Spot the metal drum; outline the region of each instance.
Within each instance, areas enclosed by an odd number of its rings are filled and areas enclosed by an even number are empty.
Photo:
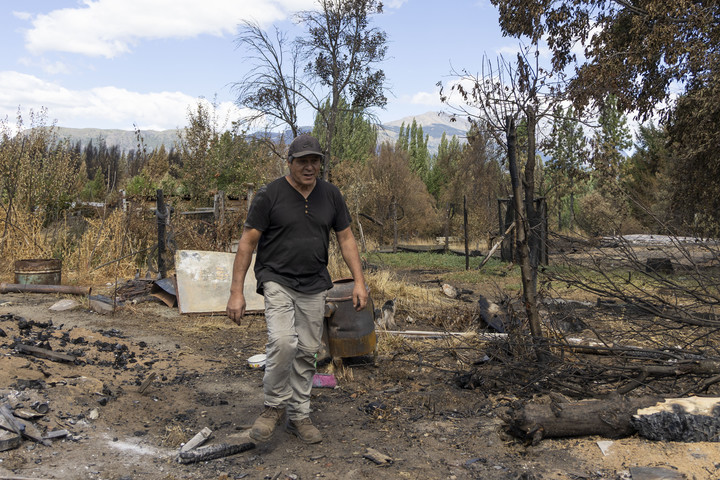
[[[326,301],[325,315],[327,320],[327,341],[330,354],[333,358],[350,358],[374,353],[377,341],[375,331],[373,302],[369,296],[366,307],[360,311],[355,310],[352,300],[352,294],[354,287],[354,279],[342,279],[334,282]]]
[[[61,260],[57,259],[26,259],[15,261],[15,284],[42,285],[61,285]]]

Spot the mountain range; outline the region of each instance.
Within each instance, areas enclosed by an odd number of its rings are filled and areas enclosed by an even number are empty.
[[[414,119],[418,125],[422,125],[423,133],[428,136],[428,148],[431,153],[436,153],[443,133],[447,135],[448,139],[455,135],[463,142],[470,123],[465,119],[459,119],[452,121],[450,115],[440,112],[427,112],[423,114],[406,117],[380,125],[378,137],[379,142],[389,141],[394,142],[398,137],[400,129],[403,124],[407,127],[411,125]],[[76,128],[57,127],[57,133],[62,138],[68,138],[73,143],[81,142],[84,147],[91,141],[96,145],[103,139],[109,148],[115,146],[122,150],[127,151],[139,148],[139,142],[135,131],[114,129]],[[142,144],[149,151],[164,145],[168,149],[176,145],[180,137],[181,130],[172,129],[163,131],[149,130],[141,130]]]

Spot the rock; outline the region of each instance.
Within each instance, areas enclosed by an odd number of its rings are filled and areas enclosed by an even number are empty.
[[[49,309],[52,311],[65,311],[70,310],[79,306],[79,302],[75,300],[71,299],[64,299],[59,301],[52,305]]]
[[[442,290],[445,295],[450,298],[457,298],[458,294],[457,289],[454,287],[448,284],[443,284],[442,286]]]

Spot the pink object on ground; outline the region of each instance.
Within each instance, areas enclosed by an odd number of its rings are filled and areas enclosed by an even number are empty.
[[[333,388],[337,386],[337,382],[335,376],[332,374],[324,374],[316,373],[313,377],[313,386],[320,388]]]

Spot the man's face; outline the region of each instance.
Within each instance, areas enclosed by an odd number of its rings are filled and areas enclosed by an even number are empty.
[[[294,158],[289,164],[290,176],[298,185],[305,186],[312,186],[316,180],[320,170],[322,158],[318,155],[306,155],[306,156]]]

